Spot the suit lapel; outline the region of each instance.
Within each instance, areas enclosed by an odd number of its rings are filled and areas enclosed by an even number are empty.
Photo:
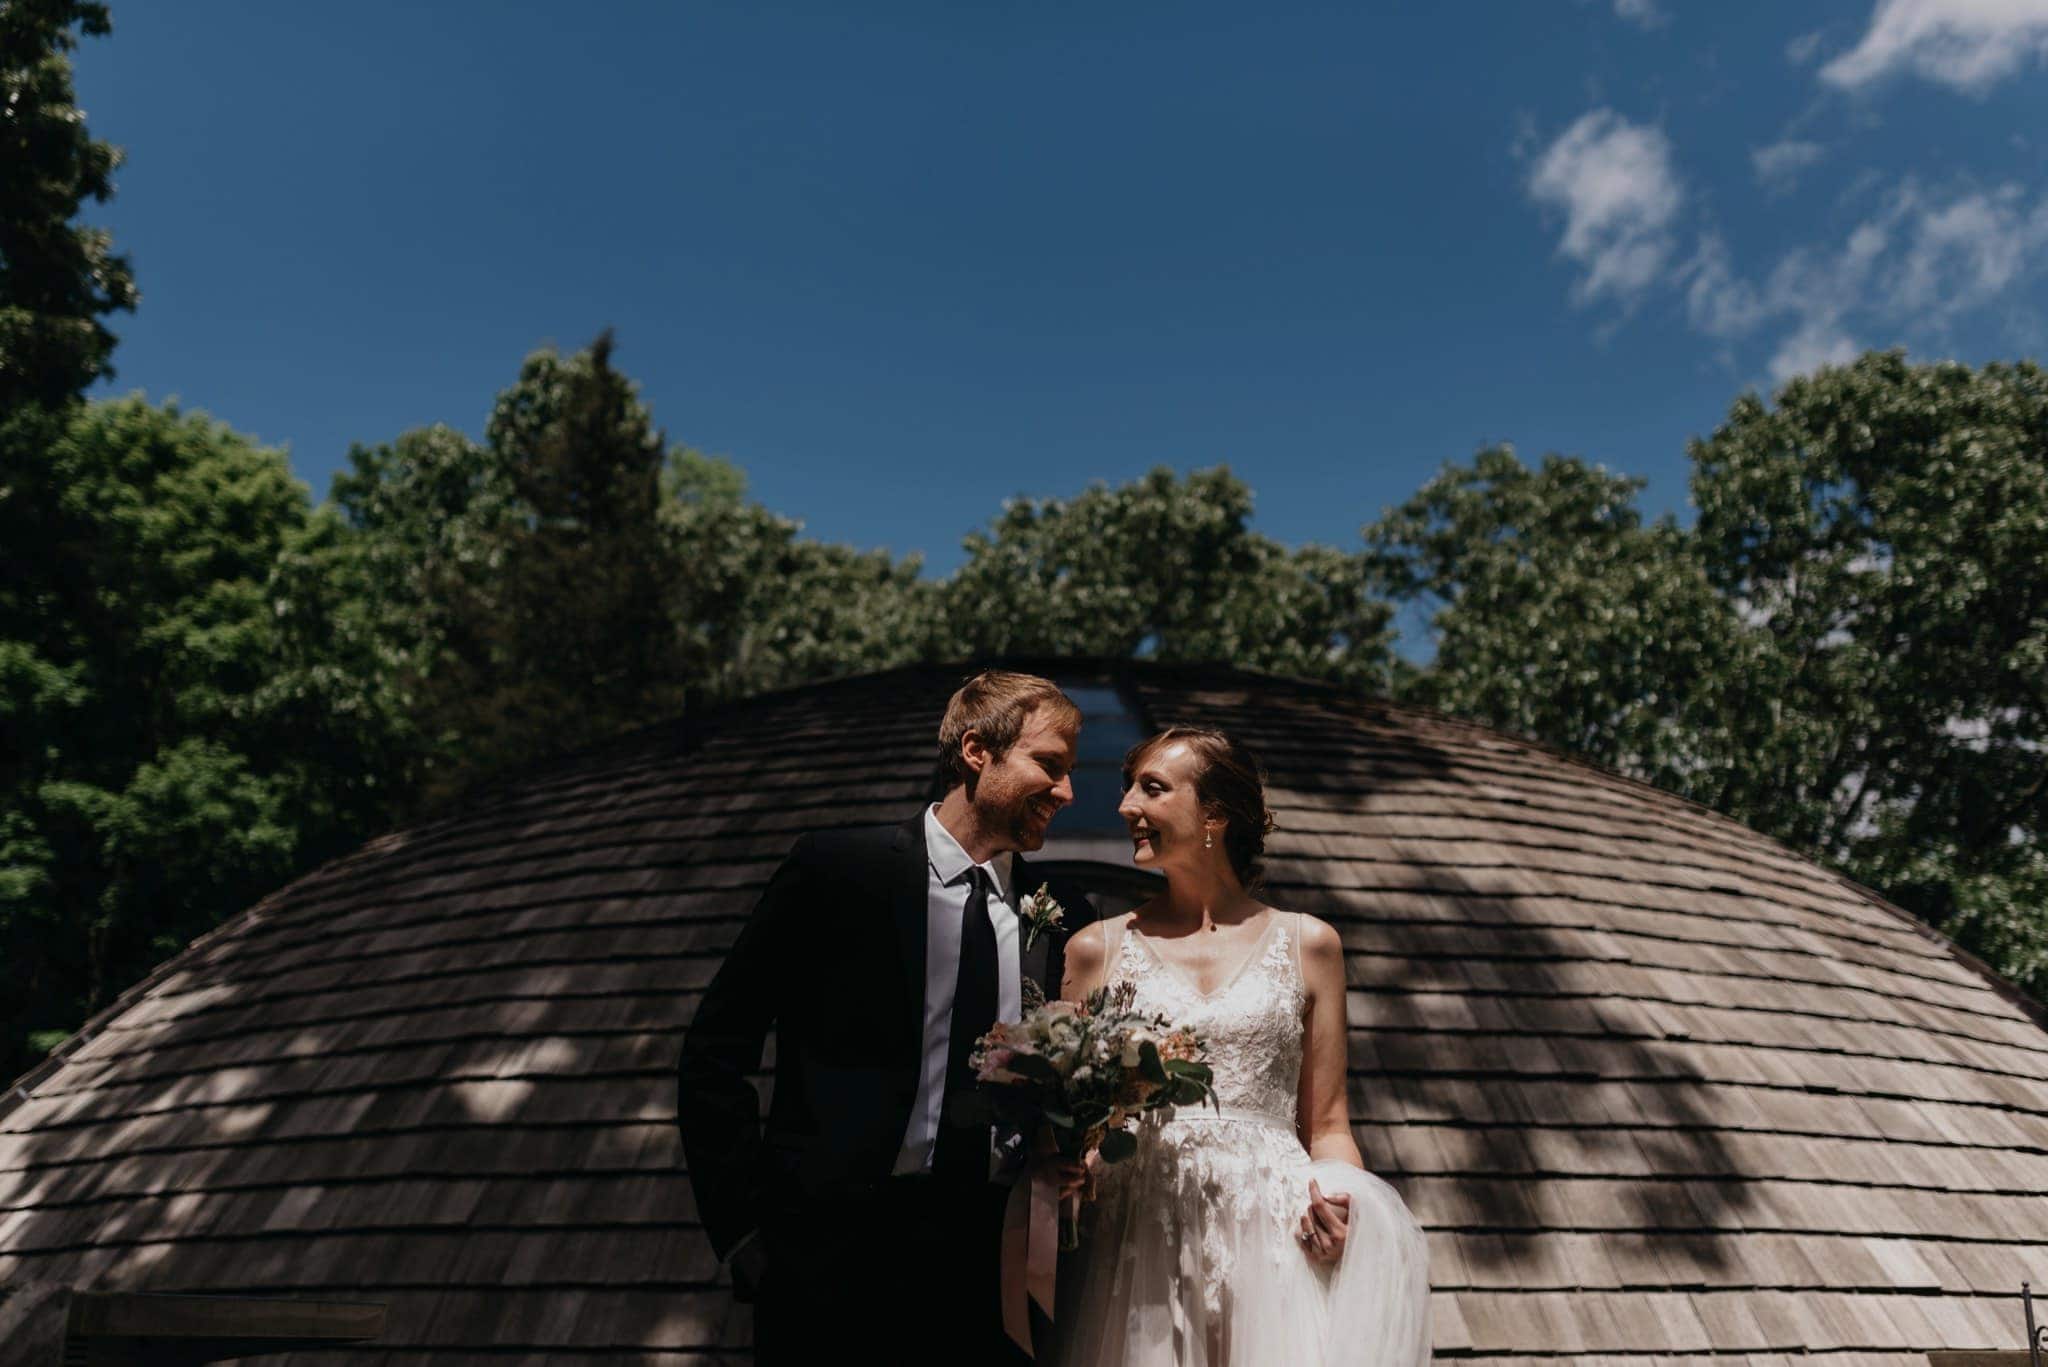
[[[906,1008],[913,1038],[922,1038],[924,1019],[924,995],[928,952],[927,923],[929,893],[929,861],[924,828],[924,808],[898,829],[893,842],[896,863],[891,897],[904,973]]]

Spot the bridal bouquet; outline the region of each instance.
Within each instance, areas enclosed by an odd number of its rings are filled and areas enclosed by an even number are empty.
[[[1133,1010],[1134,984],[1096,990],[1084,1003],[1056,1000],[1033,1005],[1021,1021],[999,1023],[979,1039],[971,1060],[1004,1138],[1073,1163],[1085,1163],[1092,1153],[1106,1163],[1127,1159],[1138,1147],[1133,1126],[1144,1113],[1166,1107],[1214,1102],[1212,1075],[1201,1039],[1190,1029]],[[1060,1248],[1078,1246],[1078,1200],[1074,1209],[1061,1209]]]

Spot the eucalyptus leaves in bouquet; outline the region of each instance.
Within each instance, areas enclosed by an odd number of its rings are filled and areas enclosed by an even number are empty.
[[[1106,1163],[1122,1162],[1137,1150],[1136,1122],[1146,1114],[1171,1107],[1216,1103],[1204,1042],[1192,1029],[1134,1009],[1135,985],[1127,982],[1097,990],[1082,1002],[1055,1000],[1034,1005],[1019,1022],[1001,1022],[979,1039],[971,1061],[1006,1147],[1017,1147],[1083,1164],[1092,1153]],[[1062,1210],[1061,1247],[1071,1249],[1078,1243],[1077,1210]]]

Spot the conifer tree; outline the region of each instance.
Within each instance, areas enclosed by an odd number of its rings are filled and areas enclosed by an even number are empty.
[[[116,339],[99,319],[113,310],[133,309],[136,294],[128,262],[113,253],[108,232],[73,222],[85,201],[103,202],[113,194],[112,174],[120,161],[119,149],[90,136],[75,101],[68,53],[77,43],[73,29],[95,37],[111,31],[106,5],[78,0],[7,0],[0,4],[0,413],[11,414],[24,404],[60,406],[112,371],[109,358]]]

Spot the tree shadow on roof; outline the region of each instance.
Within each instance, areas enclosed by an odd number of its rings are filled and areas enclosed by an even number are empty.
[[[1279,827],[1269,845],[1268,901],[1327,919],[1345,939],[1350,980],[1353,1119],[1368,1157],[1407,1196],[1427,1227],[1473,1235],[1459,1247],[1488,1263],[1491,1282],[1517,1260],[1513,1237],[1553,1231],[1606,1231],[1618,1237],[1687,1236],[1694,1258],[1712,1269],[1740,1260],[1734,1241],[1758,1199],[1721,1131],[1744,1120],[1728,1110],[1735,1090],[1706,1078],[1685,1050],[1654,1034],[1612,959],[1589,955],[1602,908],[1574,901],[1543,868],[1520,867],[1482,839],[1430,840],[1426,830],[1462,824],[1482,837],[1489,823],[1517,821],[1547,783],[1512,771],[1533,752],[1504,739],[1314,689],[1287,691],[1215,683],[1176,698],[1147,696],[1155,721],[1221,724],[1249,742],[1265,764]],[[1592,783],[1592,771],[1561,777]]]

